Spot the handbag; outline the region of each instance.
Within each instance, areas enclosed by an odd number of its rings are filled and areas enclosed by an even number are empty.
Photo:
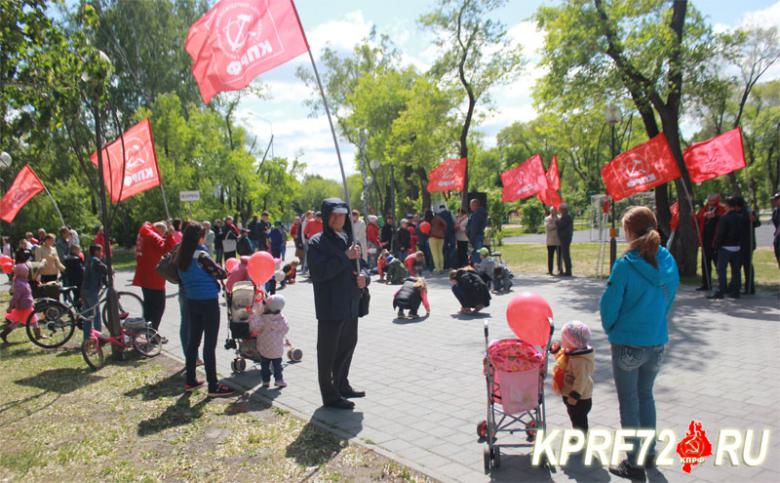
[[[370,293],[368,287],[364,287],[366,288],[361,289],[361,295],[359,303],[358,317],[363,317],[369,314],[370,297]]]
[[[170,251],[161,258],[156,267],[156,272],[160,275],[167,281],[173,284],[179,284],[180,282],[177,269],[175,262],[179,249],[181,245],[177,245]]]

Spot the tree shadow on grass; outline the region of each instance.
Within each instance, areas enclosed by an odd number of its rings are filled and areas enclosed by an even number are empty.
[[[208,398],[204,398],[192,406],[191,402],[190,393],[183,393],[176,401],[173,405],[169,406],[163,413],[154,418],[142,421],[138,425],[137,434],[142,437],[152,435],[174,427],[188,425],[201,417],[204,409],[209,400]]]
[[[162,398],[174,397],[182,392],[182,384],[183,386],[182,375],[184,368],[152,384],[147,384],[133,389],[125,393],[125,396],[132,397],[136,397],[141,396],[143,401],[150,401]]]
[[[43,371],[35,375],[14,381],[15,384],[33,387],[61,394],[67,394],[87,385],[100,381],[104,378],[96,374],[86,368],[57,368]]]
[[[338,432],[348,437],[355,437],[362,429],[363,414],[359,412],[349,411],[320,407],[313,414],[310,420],[301,431],[296,439],[287,447],[286,456],[295,459],[297,464],[306,467],[319,466],[332,460],[348,445],[348,439],[337,435],[330,431]]]

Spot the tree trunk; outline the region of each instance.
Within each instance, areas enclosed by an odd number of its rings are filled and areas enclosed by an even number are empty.
[[[427,210],[431,209],[431,195],[427,188],[428,179],[425,169],[420,167],[417,171],[419,177],[422,196],[422,207],[423,213]]]

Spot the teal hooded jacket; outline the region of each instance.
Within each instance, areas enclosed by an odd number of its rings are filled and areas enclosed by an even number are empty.
[[[628,252],[616,261],[604,292],[600,301],[600,309],[602,324],[610,343],[635,346],[652,346],[666,344],[668,340],[667,317],[672,306],[679,283],[678,267],[672,255],[663,247],[659,247],[656,258],[658,267],[654,267],[639,255],[638,249]]]

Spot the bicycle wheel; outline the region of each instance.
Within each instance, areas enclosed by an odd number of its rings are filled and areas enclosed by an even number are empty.
[[[91,337],[83,341],[81,348],[82,355],[85,361],[92,370],[97,370],[103,367],[104,363],[104,355],[102,345],[96,337]]]
[[[158,340],[157,331],[150,327],[138,330],[133,337],[132,344],[136,351],[146,357],[155,357],[161,353],[161,345]]]
[[[35,345],[47,349],[55,348],[63,345],[72,337],[77,323],[74,313],[65,305],[58,301],[51,299],[40,299],[35,302],[33,313],[28,318],[26,325],[26,331],[29,338]],[[35,332],[35,328],[39,329],[40,337]],[[37,324],[34,320],[34,316],[37,316]]]
[[[119,318],[120,322],[131,317],[143,318],[143,306],[141,297],[131,292],[117,292],[119,312]],[[108,304],[106,301],[103,305],[102,310],[103,323],[107,325],[108,319]]]

